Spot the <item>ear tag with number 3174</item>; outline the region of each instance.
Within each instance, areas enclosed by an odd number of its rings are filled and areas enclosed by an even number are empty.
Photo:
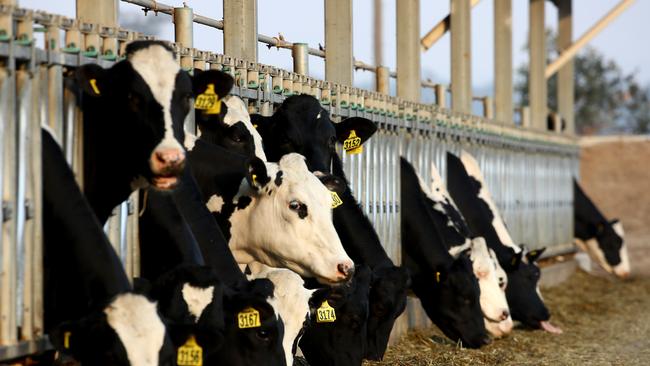
[[[328,323],[335,322],[336,320],[336,316],[335,309],[330,306],[327,300],[325,300],[317,310],[317,323]]]

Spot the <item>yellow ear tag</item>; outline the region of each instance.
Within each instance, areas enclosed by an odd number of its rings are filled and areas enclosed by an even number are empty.
[[[260,327],[261,325],[259,311],[251,307],[249,307],[244,309],[238,313],[238,326],[240,329],[253,328]]]
[[[517,261],[517,257],[513,257],[511,263],[512,267],[513,266],[515,265]]]
[[[207,114],[219,114],[221,106],[221,101],[218,96],[215,92],[215,85],[211,83],[207,85],[206,91],[196,97],[194,108],[198,110],[203,110]]]
[[[177,366],[202,366],[202,348],[196,342],[195,336],[191,335],[184,345],[178,348],[177,357]]]
[[[439,283],[440,281],[440,272],[436,272],[436,282]]]
[[[257,124],[253,124],[253,126],[256,130],[258,127],[258,125]]]
[[[252,183],[255,185],[257,185],[257,176],[256,174],[252,174],[251,177]]]
[[[64,333],[64,340],[63,344],[65,349],[69,349],[70,347],[70,342],[71,332],[67,331],[65,332]]]
[[[363,147],[361,144],[361,140],[356,134],[355,130],[350,130],[350,134],[346,140],[344,140],[343,147],[345,151],[349,154],[358,154],[362,152],[363,151]]]
[[[91,87],[95,93],[95,94],[100,95],[101,95],[99,88],[97,86],[97,80],[95,79],[90,79],[89,82],[91,86]]]
[[[331,208],[333,209],[343,204],[343,202],[336,192],[334,191],[330,191],[332,199],[332,204]]]
[[[317,310],[317,323],[330,323],[336,321],[336,316],[335,309],[330,306],[326,299]]]

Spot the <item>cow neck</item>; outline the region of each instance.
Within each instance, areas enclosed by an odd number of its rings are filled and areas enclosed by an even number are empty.
[[[479,198],[479,193],[481,188],[481,184],[467,173],[460,159],[452,155],[448,154],[447,163],[447,188],[451,196],[464,217],[469,228],[473,234],[484,237],[489,248],[494,250],[500,263],[508,263],[511,259],[513,253],[513,249],[503,244],[492,224],[493,215],[489,207],[486,202]]]
[[[401,208],[402,242],[404,253],[409,257],[407,262],[418,264],[420,272],[449,268],[453,260],[445,248],[441,237],[437,230],[419,187],[419,181],[411,166],[402,157],[400,170],[401,184]]]
[[[372,224],[363,212],[356,199],[353,195],[346,177],[342,169],[340,169],[340,159],[336,153],[332,158],[339,163],[333,162],[333,173],[345,182],[345,190],[341,195],[342,204],[333,210],[333,220],[335,228],[348,255],[352,258],[355,263],[365,263],[372,269],[393,266],[394,264],[385,251],[377,234]]]
[[[450,221],[451,219],[447,211],[441,203],[432,200],[421,192],[426,203],[427,210],[432,218],[437,229],[441,236],[444,245],[447,250],[449,250],[453,248],[467,243],[469,237],[461,233],[462,229],[454,225],[450,225]]]
[[[91,307],[97,309],[102,307],[118,294],[129,291],[131,287],[119,259],[114,251],[93,211],[81,192],[71,171],[59,147],[48,132],[42,132],[43,184],[44,264],[45,270],[46,292],[55,292],[45,296],[46,309],[62,312],[79,317],[87,314]],[[47,322],[53,325],[57,321],[71,319],[55,319],[49,318]],[[65,302],[65,307],[55,303],[57,298]],[[84,311],[80,314],[74,314],[75,311]]]
[[[135,159],[126,147],[131,143],[123,143],[128,137],[128,128],[121,128],[117,125],[120,121],[115,120],[111,114],[107,112],[102,98],[95,98],[83,95],[82,99],[83,107],[83,158],[84,192],[100,221],[105,223],[114,208],[120,203],[126,200],[133,190],[131,184],[136,178],[138,174],[135,170],[135,165],[130,163]]]
[[[599,223],[605,223],[608,221],[602,213],[574,179],[574,208],[575,228],[580,228],[583,230],[575,230],[576,234],[580,235],[579,239],[585,240],[590,239],[595,237],[595,233],[589,227]]]
[[[181,178],[181,185],[174,191],[173,196],[179,210],[187,222],[201,250],[205,263],[213,268],[221,282],[230,286],[235,286],[246,281],[245,275],[240,270],[232,253],[229,248],[225,237],[214,218],[207,208],[197,183],[192,174],[191,169],[186,169]]]

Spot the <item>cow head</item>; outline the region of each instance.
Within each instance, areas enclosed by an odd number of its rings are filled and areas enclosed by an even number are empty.
[[[385,352],[394,323],[397,318],[404,310],[406,306],[406,298],[407,292],[410,286],[410,276],[406,267],[389,266],[389,267],[374,268],[369,298],[370,302],[368,321],[368,338],[366,348],[366,353],[364,358],[372,360],[381,360]]]
[[[115,151],[103,151],[107,160],[119,155],[123,161],[113,162],[120,170],[131,175],[131,179],[144,178],[146,182],[159,189],[166,190],[174,187],[177,183],[177,178],[184,166],[185,152],[179,141],[183,140],[183,122],[190,108],[191,82],[189,75],[179,67],[169,46],[160,41],[137,41],[129,44],[126,50],[127,58],[108,69],[92,64],[83,65],[77,69],[76,75],[77,81],[84,91],[84,95],[96,99],[88,112],[98,117],[96,123],[109,124],[110,128],[103,128],[111,135],[98,137],[114,140],[107,148]]]
[[[311,325],[306,330],[300,341],[300,347],[309,364],[313,366],[326,365],[361,365],[364,354],[366,341],[368,309],[369,305],[368,298],[371,279],[371,270],[366,266],[360,266],[357,270],[352,281],[345,285],[329,289],[319,290],[310,298],[311,318]],[[329,307],[334,308],[335,320],[331,321],[321,321],[318,313],[326,300]]]
[[[246,104],[237,96],[228,95],[234,81],[230,75],[216,70],[211,70],[203,72],[196,72],[193,80],[194,94],[197,101],[197,107],[195,111],[195,119],[201,132],[201,138],[212,143],[223,147],[231,151],[247,156],[256,156],[262,160],[266,160],[262,145],[261,137],[253,126]],[[213,106],[200,102],[212,94],[215,101]]]
[[[349,138],[352,132],[358,137],[360,145],[371,137],[377,129],[376,125],[368,119],[357,117],[348,118],[339,123],[334,123],[330,118],[329,114],[313,96],[304,94],[288,97],[270,118],[259,115],[252,115],[252,121],[257,127],[265,143],[265,150],[270,161],[278,161],[283,155],[293,152],[300,153],[306,157],[308,166],[311,171],[329,172],[332,158],[336,153],[334,145],[338,142],[342,143]]]
[[[516,266],[510,270],[507,270],[508,282],[506,290],[506,295],[513,319],[520,321],[526,326],[533,328],[539,328],[544,326],[550,318],[550,314],[543,301],[538,285],[541,273],[540,269],[535,262],[545,249],[539,249],[525,254]],[[521,253],[526,253],[523,248]]]
[[[428,315],[447,337],[455,341],[461,341],[463,346],[471,348],[477,348],[490,342],[484,324],[484,320],[480,304],[480,290],[477,278],[473,274],[472,264],[467,252],[463,252],[446,268],[438,268],[426,280],[431,293],[429,301],[420,296]]]
[[[50,339],[57,350],[71,355],[82,364],[104,366],[124,365],[139,366],[174,366],[176,353],[166,334],[166,329],[157,311],[155,303],[151,302],[144,296],[131,293],[124,293],[116,297],[103,311],[92,314],[78,321],[65,323],[53,330],[50,334]]]
[[[508,333],[512,330],[513,323],[510,314],[508,305],[505,294],[505,288],[504,279],[499,279],[500,274],[498,270],[499,266],[495,256],[494,252],[490,252],[485,241],[482,237],[472,238],[470,253],[474,274],[478,279],[480,290],[480,302],[486,328],[490,333],[496,337],[500,337]]]
[[[296,154],[288,154],[280,159],[279,163],[264,163],[258,159],[253,159],[246,179],[242,184],[236,200],[237,209],[230,218],[231,228],[230,247],[239,263],[249,263],[255,260],[270,266],[290,269],[305,277],[314,277],[323,284],[339,284],[351,278],[354,271],[354,264],[344,250],[332,222],[332,201],[331,194],[315,175],[309,172],[303,156]],[[260,230],[249,230],[257,226]]]
[[[273,283],[266,279],[256,279],[248,283],[247,288],[234,291],[227,288],[224,292],[224,314],[225,336],[223,345],[219,350],[207,355],[205,365],[232,365],[236,366],[259,365],[286,366],[282,342],[284,334],[284,327],[273,307],[268,301],[273,295]]]
[[[163,275],[150,284],[141,279],[136,282],[142,291],[143,284],[148,287],[145,292],[150,297],[157,301],[159,311],[165,319],[173,344],[177,349],[185,344],[190,337],[194,337],[196,342],[202,349],[204,356],[218,349],[222,345],[224,328],[223,299],[223,287],[211,267],[186,265],[174,269]]]
[[[624,230],[621,222],[617,219],[609,222],[602,222],[595,224],[591,224],[590,228],[593,233],[594,238],[587,240],[583,243],[579,242],[584,250],[602,266],[607,272],[612,273],[621,278],[625,278],[629,277],[630,271],[630,266],[627,247],[624,241]]]

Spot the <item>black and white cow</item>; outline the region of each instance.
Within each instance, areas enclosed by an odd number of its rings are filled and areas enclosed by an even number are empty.
[[[431,167],[431,182],[430,187],[418,175],[421,193],[424,197],[437,230],[440,234],[445,247],[453,257],[457,257],[461,252],[469,250],[473,271],[479,282],[480,294],[480,303],[483,314],[486,329],[494,336],[499,337],[509,333],[512,329],[513,323],[509,313],[509,309],[505,294],[506,280],[499,280],[498,263],[491,255],[484,238],[473,236],[462,215],[459,211],[444,185],[436,166],[432,162]],[[415,171],[412,165],[410,170]]]
[[[574,236],[577,244],[608,272],[612,273],[621,278],[625,278],[629,277],[630,271],[630,265],[627,247],[624,241],[624,232],[622,224],[617,218],[609,222],[580,186],[574,178]]]
[[[402,157],[400,166],[401,190],[401,223],[403,262],[411,272],[413,290],[420,300],[425,311],[429,317],[443,332],[446,336],[455,341],[461,341],[465,347],[476,348],[491,342],[484,325],[484,319],[480,304],[480,291],[478,281],[474,275],[471,261],[467,252],[461,252],[456,259],[449,254],[441,236],[437,229],[430,205],[426,200],[420,189],[420,180],[410,164]]]
[[[483,177],[477,162],[471,155],[463,151],[459,158],[449,152],[447,156],[447,172],[448,176],[447,185],[449,191],[473,232],[484,237],[488,245],[496,254],[500,264],[506,272],[508,277],[508,283],[506,294],[512,317],[527,326],[534,328],[541,328],[553,333],[561,333],[560,329],[554,326],[549,322],[550,314],[543,301],[538,286],[540,275],[540,269],[535,263],[544,249],[535,250],[527,253],[513,241],[484,182]]]
[[[386,253],[372,225],[357,203],[349,188],[335,146],[337,142],[343,143],[350,135],[353,130],[362,143],[371,137],[377,128],[372,122],[364,118],[348,118],[339,123],[333,123],[328,113],[313,96],[300,95],[287,98],[271,118],[252,114],[252,120],[263,138],[265,151],[270,161],[277,161],[284,153],[297,152],[307,157],[307,163],[311,171],[333,174],[345,184],[338,184],[342,189],[328,188],[337,192],[343,203],[333,211],[334,225],[346,251],[355,262],[369,265],[374,272],[370,294],[370,311],[368,321],[368,341],[365,358],[378,360],[383,357],[394,321],[404,311],[409,280],[408,274],[404,268],[395,266]]]
[[[156,305],[145,297],[134,293],[120,261],[106,237],[98,220],[80,190],[62,152],[50,133],[44,130],[42,136],[43,184],[44,294],[45,320],[45,332],[49,334],[52,343],[58,351],[72,356],[83,364],[94,365],[127,365],[138,366],[175,365],[175,352],[169,340],[165,325],[157,312]]]
[[[168,190],[176,185],[185,161],[185,152],[179,141],[184,140],[183,123],[189,110],[192,93],[192,84],[189,74],[180,68],[169,46],[159,41],[137,41],[129,44],[126,49],[127,57],[107,70],[93,64],[83,65],[76,70],[76,81],[83,91],[81,98],[84,121],[84,192],[101,222],[106,220],[115,206],[126,199],[134,189],[150,186],[162,190]]]

